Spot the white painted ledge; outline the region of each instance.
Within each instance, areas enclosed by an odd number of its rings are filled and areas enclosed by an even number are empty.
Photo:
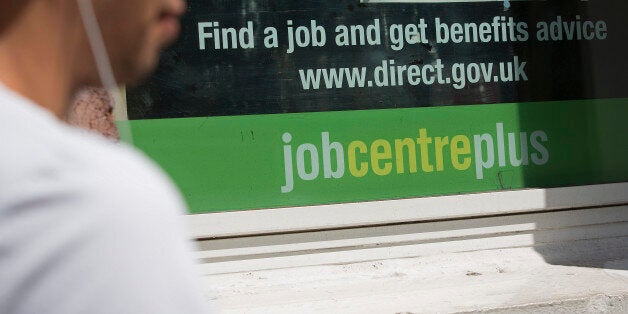
[[[566,260],[596,259],[605,255],[609,258],[628,258],[628,205],[610,207],[479,218],[448,221],[430,222],[357,228],[220,239],[198,241],[197,257],[203,262],[199,267],[202,274],[209,275],[333,264],[348,264],[376,260],[413,258],[419,256],[423,257],[440,254],[525,247],[536,247],[548,261],[559,262]],[[625,239],[614,244],[613,249],[609,246],[577,251],[582,240]],[[612,253],[617,256],[607,256]]]
[[[460,219],[380,225],[366,227],[208,239],[198,242],[199,271],[202,276],[208,299],[224,313],[448,313],[471,312],[494,313],[628,313],[628,205],[596,207],[592,204],[625,203],[625,185],[543,190],[544,202],[537,203],[520,195],[515,200],[529,205],[517,207],[520,214],[483,216],[475,214]],[[488,193],[488,200],[475,199],[477,208],[483,204],[493,210],[512,210],[512,200],[503,200],[503,207],[493,207],[490,198],[530,191]],[[557,208],[572,210],[548,211]],[[463,209],[470,204],[459,204]]]
[[[628,182],[611,184],[547,189],[534,189],[422,198],[312,206],[231,212],[191,215],[187,217],[194,238],[204,238],[227,237],[311,230],[329,229],[447,219],[457,219],[495,215],[544,211],[563,209],[628,204]]]

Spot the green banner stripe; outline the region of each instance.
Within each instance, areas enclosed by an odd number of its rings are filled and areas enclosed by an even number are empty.
[[[173,178],[184,194],[193,213],[198,213],[404,198],[538,187],[555,187],[628,181],[628,142],[627,135],[628,99],[607,99],[530,103],[331,112],[153,120],[119,121],[132,130],[133,143],[157,161]]]

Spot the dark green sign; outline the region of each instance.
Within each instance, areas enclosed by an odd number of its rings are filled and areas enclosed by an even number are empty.
[[[627,66],[623,56],[628,38],[628,26],[623,17],[628,5],[618,1],[566,2],[515,2],[506,10],[502,2],[393,4],[365,4],[354,1],[316,1],[232,2],[192,0],[179,43],[165,53],[160,69],[148,83],[128,92],[129,121],[119,122],[130,129],[133,143],[159,162],[174,177],[194,213],[392,199],[536,187],[553,187],[628,181],[628,127],[623,120],[628,117]]]

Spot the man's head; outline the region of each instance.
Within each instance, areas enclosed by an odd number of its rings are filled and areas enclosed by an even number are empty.
[[[41,106],[46,108],[62,119],[66,116],[73,95],[85,86],[111,85],[113,80],[121,84],[134,84],[147,75],[157,66],[160,50],[175,40],[179,31],[179,19],[185,10],[185,0],[0,0],[0,83],[29,98]],[[98,58],[101,67],[97,68],[93,50],[90,45],[102,37],[106,49],[96,48],[98,54],[108,56],[115,79],[99,75],[108,67],[102,66],[104,58]],[[89,25],[98,25],[87,30],[84,24],[87,20]]]
[[[154,69],[157,64],[160,50],[175,40],[179,31],[179,19],[185,10],[185,4],[183,0],[92,0],[94,9],[115,76],[119,83],[133,84]],[[97,79],[97,77],[92,77],[87,80]]]

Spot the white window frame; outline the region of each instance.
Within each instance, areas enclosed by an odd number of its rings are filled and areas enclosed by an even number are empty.
[[[421,198],[352,203],[239,211],[189,215],[187,218],[193,237],[197,239],[205,239],[319,230],[382,225],[401,223],[482,217],[498,215],[552,211],[562,209],[575,209],[628,204],[628,182],[620,183],[544,189],[530,189]]]

